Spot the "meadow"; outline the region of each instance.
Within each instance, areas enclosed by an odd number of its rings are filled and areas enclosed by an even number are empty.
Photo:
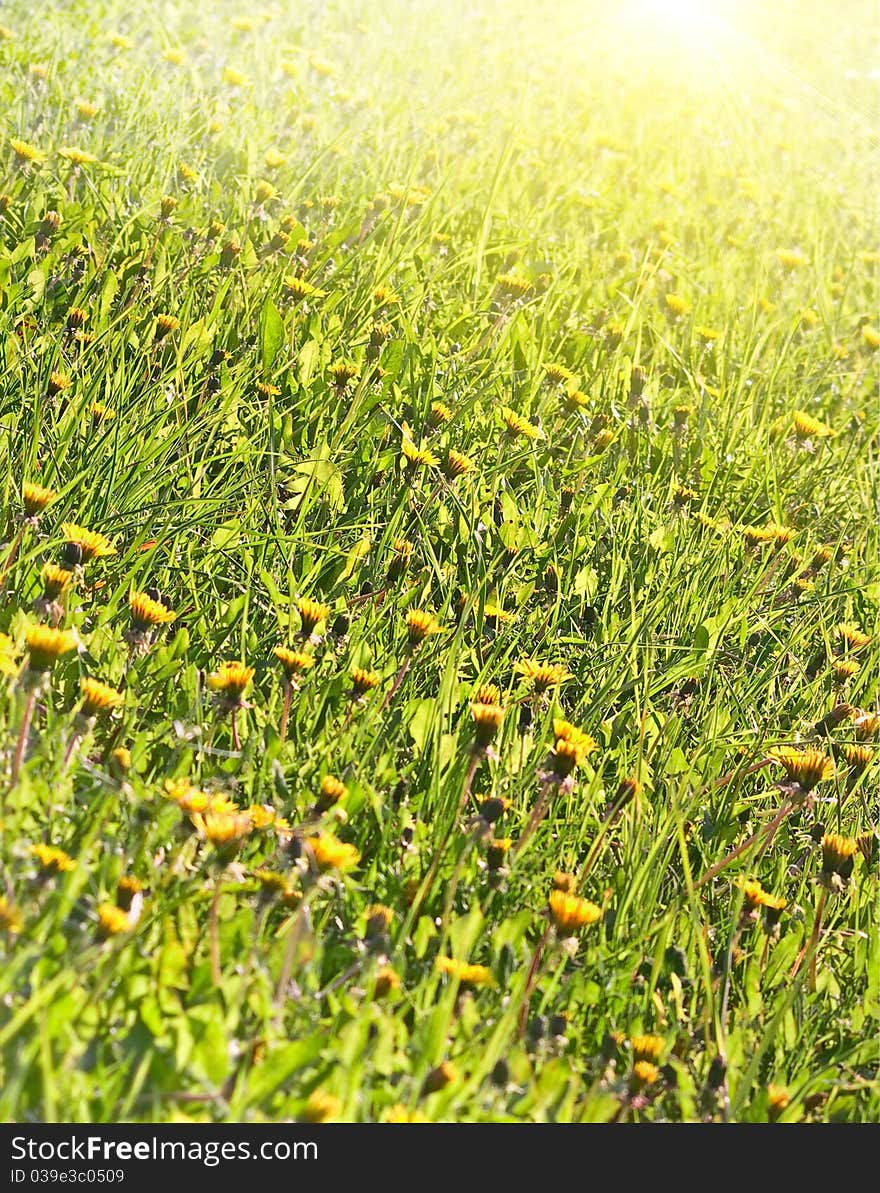
[[[877,768],[878,90],[870,5],[705,5],[330,0],[290,4],[5,0],[0,9],[0,987],[0,1117],[6,1122],[870,1122],[880,1113]]]

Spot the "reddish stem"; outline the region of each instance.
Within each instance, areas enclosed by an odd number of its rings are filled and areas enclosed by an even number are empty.
[[[37,689],[34,685],[28,693],[16,747],[12,762],[11,777],[11,787],[16,786],[27,748],[29,736],[37,694]]]

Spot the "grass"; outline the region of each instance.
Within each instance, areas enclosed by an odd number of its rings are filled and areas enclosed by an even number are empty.
[[[632,6],[458,4],[280,4],[248,15],[229,5],[44,4],[37,22],[23,0],[4,4],[0,85],[0,454],[3,460],[0,873],[0,1116],[15,1121],[796,1121],[867,1121],[878,1117],[877,738],[877,273],[872,79],[861,71],[865,31],[805,14],[741,13],[743,34],[702,26],[700,43]],[[473,702],[479,684],[504,715],[488,749],[476,748]],[[554,885],[589,901],[573,931],[547,918]],[[149,631],[132,615],[131,593],[147,591],[176,617]],[[41,671],[38,621],[73,631],[76,639]],[[565,676],[542,696],[520,664],[560,663]],[[108,537],[115,553],[84,558],[71,522]],[[564,782],[559,720],[585,732]],[[114,707],[83,706],[85,676],[120,694]],[[406,619],[416,609],[435,615],[440,630],[415,644]],[[68,568],[67,590],[46,599],[45,563]],[[289,684],[275,647],[311,656]],[[27,518],[24,483],[53,491]],[[326,605],[310,640],[301,600]],[[352,699],[355,668],[374,673],[375,687]],[[803,777],[805,750],[818,751],[821,779]],[[450,450],[472,465],[455,478]]]

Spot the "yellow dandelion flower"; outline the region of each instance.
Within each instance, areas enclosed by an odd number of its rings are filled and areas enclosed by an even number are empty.
[[[839,623],[835,629],[836,636],[847,650],[858,652],[871,644],[871,636],[864,633],[852,623]]]
[[[256,670],[238,661],[228,661],[220,664],[216,672],[209,674],[207,681],[210,688],[221,696],[226,702],[240,704],[244,693],[251,682]]]
[[[49,396],[54,396],[71,388],[73,382],[69,375],[58,371],[52,371],[50,374],[47,387],[47,392]]]
[[[323,814],[340,802],[344,801],[348,793],[346,785],[333,775],[327,775],[322,778],[320,786],[320,793],[315,806],[317,812]]]
[[[771,1122],[775,1122],[782,1114],[786,1110],[790,1103],[790,1096],[785,1088],[774,1084],[768,1084],[767,1089],[768,1116]]]
[[[472,703],[476,704],[491,705],[501,705],[501,693],[500,689],[497,685],[489,683],[479,685],[474,692],[472,698]]]
[[[814,749],[799,750],[790,746],[775,751],[770,755],[771,760],[784,768],[789,782],[797,784],[803,792],[809,792],[820,782],[831,778],[834,774],[833,762],[821,751]]]
[[[325,291],[321,290],[302,278],[292,275],[287,275],[282,282],[287,295],[298,301],[321,298],[325,296]]]
[[[226,853],[238,850],[251,830],[251,822],[249,816],[241,813],[237,814],[218,810],[212,809],[193,817],[197,829],[210,844],[220,851]]]
[[[574,935],[583,928],[596,923],[602,918],[603,913],[602,908],[587,900],[561,890],[552,890],[548,898],[550,916],[554,926],[559,932],[566,936]]]
[[[361,668],[355,668],[350,672],[351,688],[351,700],[358,700],[377,687],[380,682],[380,675],[376,672]]]
[[[353,845],[342,842],[331,833],[326,832],[313,836],[307,837],[306,842],[316,865],[320,871],[337,870],[343,871],[357,865],[360,859],[360,854]]]
[[[57,493],[53,490],[35,483],[24,481],[22,487],[22,499],[26,517],[35,518],[39,516],[51,501],[57,497]]]
[[[469,706],[474,723],[474,748],[479,752],[485,751],[493,741],[503,721],[504,715],[504,710],[500,705],[492,704],[475,703]]]
[[[165,313],[157,315],[154,333],[154,340],[160,341],[179,328],[180,324],[178,319],[175,316]]]
[[[412,470],[422,467],[435,467],[440,463],[439,459],[434,453],[427,449],[418,448],[412,440],[404,436],[401,444],[402,458],[406,467]]]
[[[434,967],[441,973],[458,980],[461,985],[466,986],[491,985],[494,981],[490,969],[486,966],[468,963],[445,956],[437,956]]]
[[[683,297],[676,293],[668,293],[664,295],[664,301],[667,309],[672,315],[677,317],[688,313],[691,309],[691,304]]]
[[[329,606],[307,598],[299,598],[296,602],[296,606],[301,622],[300,633],[305,637],[309,637],[315,632],[317,627],[326,620],[330,612]]]
[[[447,405],[440,401],[432,401],[427,420],[430,426],[435,429],[452,421],[454,414],[453,410]]]
[[[550,362],[546,362],[541,365],[546,380],[553,384],[560,385],[571,381],[574,375],[570,369],[560,363]]]
[[[342,361],[338,361],[330,365],[328,372],[335,387],[340,391],[346,389],[351,383],[357,379],[359,375],[359,371],[358,367],[350,362]]]
[[[159,600],[154,599],[144,592],[132,592],[129,597],[129,606],[133,631],[142,633],[148,632],[156,627],[169,624],[176,619],[177,614]]]
[[[227,65],[222,72],[222,78],[224,82],[232,86],[239,87],[245,87],[250,85],[248,77],[242,72],[231,66]]]
[[[442,628],[433,613],[416,609],[412,609],[407,612],[407,635],[409,648],[414,648],[424,641],[428,636],[442,632]]]
[[[590,400],[587,394],[577,389],[567,389],[560,392],[560,401],[565,409],[573,413],[586,408],[589,404]]]
[[[523,298],[532,288],[531,283],[526,279],[510,273],[504,273],[497,276],[495,280],[495,288],[511,298]]]
[[[58,155],[74,165],[80,166],[97,162],[98,158],[89,152],[76,147],[72,146],[70,147],[64,147],[58,150]]]
[[[22,930],[23,922],[21,914],[17,907],[4,896],[0,896],[0,931],[12,936],[17,935]]]
[[[880,714],[876,713],[859,712],[854,721],[854,729],[856,737],[859,741],[869,741],[876,737],[880,734]]]
[[[824,438],[833,436],[835,433],[831,427],[805,412],[795,411],[792,416],[793,425],[795,436],[800,440]]]
[[[641,1090],[657,1082],[660,1076],[660,1071],[657,1066],[646,1061],[637,1061],[633,1066],[630,1082],[631,1088],[636,1091]]]
[[[783,269],[789,272],[804,268],[809,265],[809,259],[801,253],[793,250],[779,249],[776,253],[776,257]]]
[[[57,600],[73,583],[73,574],[66,568],[61,568],[55,563],[44,563],[41,575],[43,582],[43,600],[52,601]]]
[[[448,480],[454,480],[472,471],[475,467],[474,462],[467,457],[451,448],[447,453],[443,466],[443,470],[444,474]]]
[[[845,880],[849,878],[853,870],[855,855],[859,848],[857,840],[849,838],[836,834],[827,834],[821,839],[822,859],[822,873],[827,876],[836,875]]]
[[[536,662],[531,660],[525,659],[516,664],[514,670],[532,682],[536,694],[543,694],[551,688],[559,685],[571,679],[572,675],[564,664],[553,664]]]
[[[383,966],[377,970],[374,989],[374,997],[378,999],[384,998],[389,993],[399,988],[401,984],[401,980],[399,974],[390,966]]]
[[[272,652],[281,664],[287,679],[293,679],[314,666],[314,657],[302,651],[295,651],[283,646],[276,646]]]
[[[634,1062],[645,1061],[654,1064],[660,1059],[665,1045],[664,1039],[660,1036],[648,1034],[634,1036],[630,1040]]]
[[[13,138],[9,142],[15,156],[18,161],[23,164],[34,165],[39,165],[45,163],[48,159],[48,153],[25,141]]]
[[[36,858],[43,870],[50,875],[56,875],[72,871],[76,865],[75,861],[62,849],[40,843],[31,846],[29,851],[32,856]]]
[[[42,625],[35,625],[26,628],[25,637],[28,649],[28,669],[34,672],[41,673],[50,671],[60,656],[77,648],[77,636],[72,630],[58,629]]]
[[[875,752],[871,747],[863,744],[851,744],[840,747],[838,760],[843,762],[846,767],[858,775],[867,770],[874,760]]]
[[[304,1121],[313,1124],[329,1122],[338,1118],[342,1111],[342,1104],[339,1099],[320,1090],[314,1090],[308,1098],[303,1115]]]
[[[532,424],[509,407],[503,406],[500,412],[506,428],[506,433],[515,438],[519,436],[531,441],[543,438],[543,431],[538,427]]]
[[[107,939],[128,932],[130,925],[128,914],[115,904],[107,902],[100,905],[97,909],[98,924],[97,929],[98,934],[101,939]]]
[[[123,693],[100,681],[90,677],[83,677],[80,684],[82,697],[81,715],[88,719],[92,719],[100,715],[111,711],[123,703],[125,698]]]
[[[66,522],[61,525],[61,530],[64,537],[65,544],[77,548],[83,561],[90,561],[116,554],[116,548],[108,538],[98,532],[92,531],[74,523]]]

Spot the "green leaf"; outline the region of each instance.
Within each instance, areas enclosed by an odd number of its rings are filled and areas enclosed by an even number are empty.
[[[264,374],[268,374],[282,346],[285,336],[284,325],[280,313],[268,295],[262,306],[260,318],[260,343],[262,367]]]

